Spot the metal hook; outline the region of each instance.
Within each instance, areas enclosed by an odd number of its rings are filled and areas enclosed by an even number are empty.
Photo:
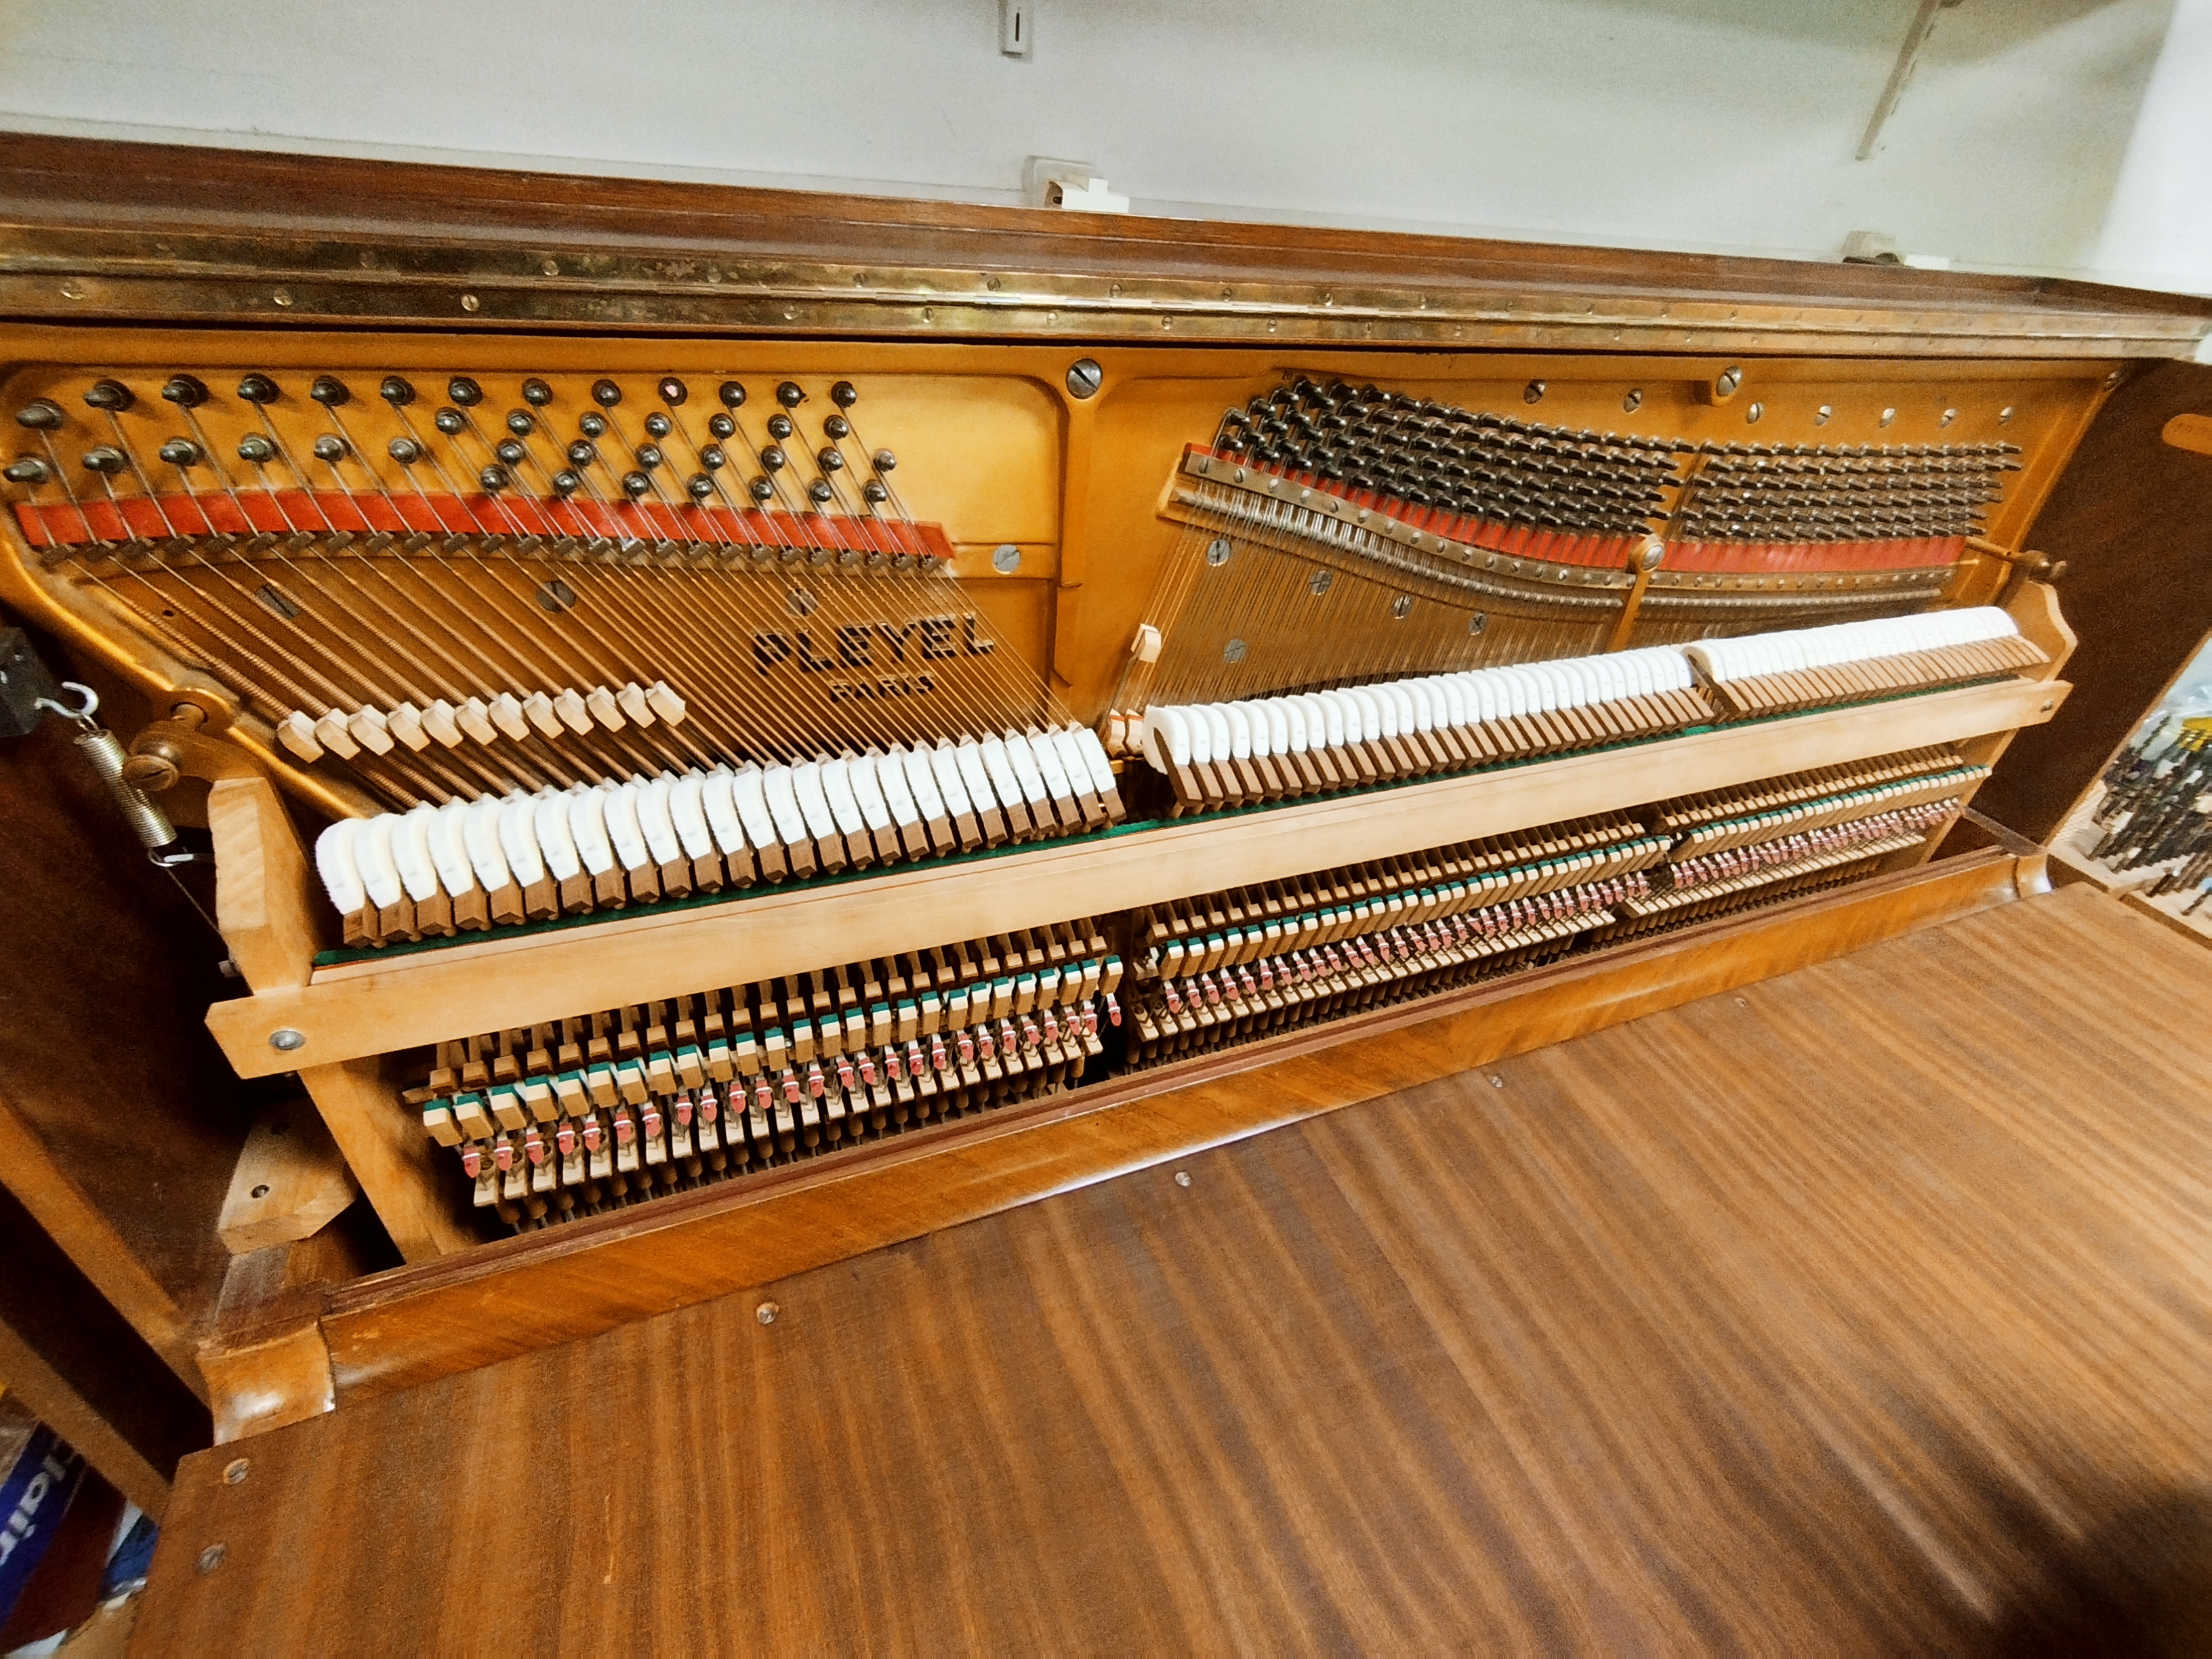
[[[93,718],[100,705],[99,695],[91,688],[80,683],[62,682],[62,690],[77,694],[84,704],[81,708],[72,709],[56,699],[41,696],[35,700],[33,706],[58,714],[91,730],[94,725]]]

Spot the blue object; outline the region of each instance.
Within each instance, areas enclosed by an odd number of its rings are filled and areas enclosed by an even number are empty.
[[[36,1565],[43,1557],[84,1475],[84,1460],[49,1428],[41,1424],[33,1432],[0,1487],[0,1625],[4,1625]]]

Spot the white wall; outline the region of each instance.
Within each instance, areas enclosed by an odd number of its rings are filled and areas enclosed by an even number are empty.
[[[2092,276],[2212,291],[2212,0],[1968,0],[1943,14],[1873,159],[1851,156],[1917,7],[1905,0],[1036,0],[1036,57],[1012,61],[996,52],[996,0],[665,0],[653,6],[579,0],[19,0],[0,10],[0,126],[847,188],[1010,202],[1028,154],[1091,159],[1142,211],[1300,220],[1831,259],[1851,229],[1891,231],[1905,247],[1978,267]]]

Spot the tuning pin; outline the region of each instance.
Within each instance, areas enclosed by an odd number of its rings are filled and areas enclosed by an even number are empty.
[[[811,501],[818,507],[826,507],[835,500],[835,490],[826,479],[817,478],[809,484],[807,493]]]
[[[613,408],[622,401],[623,393],[620,387],[611,380],[602,378],[595,381],[591,389],[592,398],[603,408]]]
[[[766,504],[773,499],[775,493],[774,483],[766,476],[756,476],[747,486],[748,492],[757,502]]]
[[[726,464],[727,458],[726,453],[719,446],[708,445],[701,451],[699,458],[703,467],[710,472],[720,469]]]
[[[845,464],[844,459],[840,452],[833,447],[824,447],[819,453],[817,459],[823,471],[826,472],[833,472],[842,470]]]
[[[164,399],[184,408],[198,407],[207,401],[209,394],[205,385],[196,377],[181,374],[172,376],[164,385],[161,395]]]
[[[508,487],[512,482],[512,476],[504,465],[489,465],[481,469],[478,474],[478,482],[486,493],[495,493]]]
[[[708,426],[710,435],[719,441],[726,441],[736,434],[736,424],[733,419],[726,414],[718,412],[710,416]]]
[[[715,494],[715,485],[710,476],[703,471],[694,475],[685,484],[686,493],[694,500],[703,504]]]
[[[626,495],[635,499],[642,497],[651,490],[652,483],[648,475],[641,471],[631,471],[623,474],[620,484]]]
[[[160,459],[169,465],[179,468],[186,468],[198,465],[203,459],[203,452],[198,445],[179,436],[165,441],[157,452]]]
[[[639,468],[648,472],[658,468],[662,463],[665,458],[663,452],[656,446],[648,444],[639,447],[635,453],[635,461]]]
[[[654,411],[645,418],[644,426],[648,436],[657,440],[665,438],[672,429],[672,423],[668,416],[659,411]]]
[[[103,379],[97,381],[84,392],[83,400],[88,407],[111,412],[118,412],[131,408],[135,401],[133,394],[119,382],[111,379]]]
[[[769,417],[766,424],[769,435],[780,443],[788,441],[793,434],[795,428],[793,424],[787,416],[779,413]]]
[[[241,400],[258,405],[276,402],[280,394],[276,384],[267,376],[258,374],[249,374],[241,379],[237,388],[237,394]]]
[[[595,440],[604,435],[609,428],[605,419],[596,412],[588,412],[579,420],[579,429],[588,438]]]
[[[471,408],[481,403],[483,396],[480,384],[471,378],[465,376],[456,376],[449,380],[447,390],[450,402],[465,408]]]
[[[388,375],[380,384],[380,397],[396,408],[413,403],[416,396],[415,389],[408,380],[399,375]]]
[[[778,402],[786,409],[794,409],[805,399],[805,393],[794,381],[784,380],[777,386],[775,395]]]
[[[312,400],[328,407],[341,406],[349,402],[351,394],[349,388],[341,381],[328,374],[314,379],[308,393]]]
[[[849,422],[842,416],[833,415],[825,418],[823,424],[825,435],[834,440],[841,441],[849,436],[852,429]]]
[[[18,424],[28,429],[53,430],[62,427],[64,418],[60,407],[47,398],[38,398],[17,411]]]
[[[872,459],[874,470],[878,474],[886,474],[895,470],[897,464],[895,453],[887,448],[877,451]]]
[[[35,458],[23,457],[9,465],[1,475],[9,483],[34,485],[45,483],[52,476],[51,470],[46,462]]]
[[[502,464],[510,467],[520,466],[527,457],[528,452],[524,445],[513,440],[506,440],[497,445],[494,452],[495,458]]]
[[[398,437],[392,440],[387,447],[387,452],[391,459],[404,467],[410,467],[421,459],[422,452],[420,445],[414,440],[404,437]]]
[[[272,443],[265,437],[258,434],[249,434],[240,441],[236,451],[240,459],[257,466],[263,465],[276,459],[276,452]]]
[[[316,458],[327,463],[333,464],[343,459],[349,452],[344,440],[334,434],[324,434],[316,438],[312,447],[312,452]],[[163,458],[167,458],[165,445]]]
[[[582,478],[577,472],[564,469],[553,474],[550,482],[554,493],[558,496],[565,497],[574,493],[582,486]]]
[[[672,377],[665,377],[659,382],[657,391],[663,401],[672,408],[684,404],[688,395],[688,389],[681,380]]]
[[[879,505],[889,500],[889,489],[878,479],[871,478],[862,486],[863,497],[871,503]]]
[[[842,380],[833,384],[830,389],[830,397],[840,409],[849,409],[857,403],[859,394],[850,381]]]
[[[552,389],[543,379],[533,377],[524,380],[520,391],[525,402],[534,407],[544,407],[552,400]]]
[[[764,469],[771,474],[781,470],[787,463],[787,458],[782,449],[772,444],[760,452],[760,460]]]
[[[733,410],[742,406],[746,402],[746,390],[741,383],[732,380],[726,380],[720,384],[718,393],[720,402],[728,409]]]

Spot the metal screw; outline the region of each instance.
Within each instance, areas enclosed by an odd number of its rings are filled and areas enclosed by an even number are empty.
[[[266,1197],[271,1188],[266,1183],[260,1183],[251,1188],[251,1197],[257,1200]]]
[[[1954,422],[1958,416],[1959,411],[1954,408],[1948,408],[1942,411],[1940,424],[1947,427]]]
[[[293,301],[293,297],[288,289],[277,289],[272,295],[273,302],[280,307],[289,307]]]
[[[303,1047],[307,1040],[303,1033],[293,1028],[282,1028],[271,1034],[268,1040],[270,1046],[279,1051],[289,1052],[298,1050]]]
[[[1547,383],[1541,380],[1531,380],[1524,388],[1523,395],[1524,402],[1533,404],[1540,401],[1547,392]]]
[[[1732,396],[1741,386],[1743,375],[1740,367],[1732,365],[1723,369],[1717,378],[1715,385],[1717,392],[1723,398]]]
[[[1625,412],[1634,412],[1640,407],[1644,396],[1640,389],[1632,389],[1624,397],[1622,407]]]
[[[472,294],[465,294],[460,300],[461,307],[465,312],[473,313],[478,310],[480,302],[478,297]]]
[[[764,1326],[773,1324],[780,1311],[778,1304],[771,1300],[758,1305],[755,1313],[758,1322]]]
[[[1212,568],[1218,568],[1228,562],[1233,551],[1231,543],[1225,538],[1216,538],[1208,544],[1206,556],[1207,564]]]
[[[1088,399],[1097,392],[1103,384],[1103,368],[1095,360],[1086,358],[1079,361],[1070,367],[1066,375],[1066,384],[1071,394],[1079,399]]]
[[[1241,662],[1247,654],[1247,644],[1243,639],[1232,639],[1224,645],[1223,652],[1223,659],[1226,664],[1234,665]]]
[[[993,567],[1000,574],[1012,574],[1019,568],[1022,556],[1019,549],[1012,544],[1002,544],[994,550],[992,557]]]
[[[560,268],[556,260],[547,258],[542,262],[540,269],[543,275],[550,277],[559,275]]]
[[[239,1458],[228,1464],[223,1472],[223,1479],[226,1484],[237,1485],[246,1478],[250,1466],[247,1459]]]
[[[71,300],[82,299],[84,291],[81,285],[73,282],[65,282],[58,288],[62,298]]]
[[[1832,416],[1833,411],[1832,405],[1823,404],[1815,410],[1814,422],[1816,425],[1825,425]]]
[[[987,278],[987,288],[991,290],[998,290],[1000,287],[1000,278],[995,276]]]
[[[2013,406],[2005,406],[1999,411],[1998,417],[2000,423],[2008,422],[2014,416],[2015,411]]]
[[[1505,1085],[1505,1081],[1501,1074],[1491,1074],[1489,1080],[1494,1088],[1503,1089]]]
[[[227,1547],[220,1542],[208,1547],[201,1552],[198,1559],[198,1570],[203,1576],[211,1574],[222,1565],[227,1555]]]
[[[1187,1170],[1177,1170],[1173,1176],[1175,1182],[1180,1188],[1188,1188],[1192,1182],[1192,1177]]]
[[[1893,407],[1883,409],[1880,417],[1880,424],[1886,428],[1893,422],[1897,411]]]
[[[1763,404],[1755,400],[1747,407],[1746,417],[1747,423],[1756,423],[1762,418],[1764,411]]]
[[[1735,999],[1736,1005],[1741,1007],[1746,1007],[1749,1006],[1747,998],[1739,996]]]

